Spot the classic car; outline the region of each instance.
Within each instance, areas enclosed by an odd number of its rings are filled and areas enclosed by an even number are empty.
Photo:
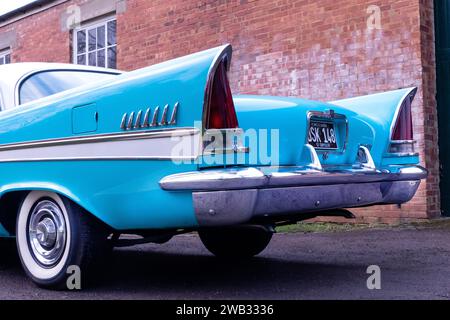
[[[79,266],[86,278],[105,252],[116,246],[124,246],[147,242],[164,243],[175,235],[196,231],[209,251],[222,258],[243,258],[257,255],[265,249],[271,239],[275,227],[321,216],[354,217],[346,208],[383,204],[401,204],[411,200],[428,171],[420,166],[414,147],[411,107],[417,88],[409,88],[326,103],[283,97],[232,95],[227,74],[231,64],[232,50],[229,44],[130,72],[66,64],[38,63],[19,63],[0,66],[0,237],[14,239],[25,273],[40,287],[65,287],[69,266]]]

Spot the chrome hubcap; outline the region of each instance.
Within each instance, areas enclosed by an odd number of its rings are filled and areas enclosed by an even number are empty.
[[[57,204],[49,200],[41,200],[34,208],[30,216],[28,228],[30,249],[34,257],[38,262],[47,267],[50,267],[58,263],[65,249],[66,235],[66,225],[63,213]]]

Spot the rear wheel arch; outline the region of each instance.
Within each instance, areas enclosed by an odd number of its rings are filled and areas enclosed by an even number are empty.
[[[16,220],[19,209],[21,204],[23,200],[30,191],[20,190],[22,191],[11,191],[3,194],[0,198],[0,222],[6,231],[11,235],[15,235],[16,225]]]
[[[105,227],[112,228],[102,221],[92,210],[81,204],[81,200],[73,194],[64,191],[64,189],[56,187],[51,188],[29,187],[24,187],[22,188],[12,188],[3,192],[0,196],[0,222],[8,233],[14,236],[16,231],[16,221],[19,210],[23,201],[28,194],[33,191],[40,191],[51,192],[74,203],[82,209],[84,213],[88,214],[94,219],[105,225]]]
[[[102,223],[75,202],[66,197],[52,191],[40,190],[33,190],[27,194],[21,203],[17,217],[16,230],[16,241],[20,259],[28,276],[39,286],[65,289],[68,268],[72,266],[78,266],[83,273],[92,270],[96,265],[95,260],[99,263],[104,259],[96,259],[109,251],[110,246],[107,240],[109,229]]]

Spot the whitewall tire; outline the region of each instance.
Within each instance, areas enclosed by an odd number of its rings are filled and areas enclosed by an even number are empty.
[[[67,270],[71,266],[76,266],[80,268],[84,277],[92,265],[93,259],[97,254],[97,250],[105,249],[107,234],[106,228],[93,218],[84,210],[69,200],[60,196],[56,193],[44,191],[32,191],[24,199],[19,210],[16,227],[16,240],[20,259],[27,275],[39,286],[64,289],[69,275]]]

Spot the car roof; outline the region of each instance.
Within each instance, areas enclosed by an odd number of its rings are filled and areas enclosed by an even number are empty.
[[[112,69],[79,65],[74,64],[56,63],[30,62],[26,62],[22,63],[16,63],[0,65],[0,81],[7,83],[13,82],[14,84],[18,81],[24,76],[31,73],[48,70],[56,70],[60,69],[65,70],[76,70],[85,71],[102,72],[115,73],[119,74],[122,73],[121,71]]]
[[[112,69],[88,66],[72,64],[60,63],[29,62],[28,62],[16,63],[0,65],[0,98],[2,98],[4,107],[11,107],[14,103],[14,97],[16,84],[23,78],[34,73],[50,70],[58,71],[59,70],[82,71],[98,72],[120,74],[124,72],[118,70]]]

